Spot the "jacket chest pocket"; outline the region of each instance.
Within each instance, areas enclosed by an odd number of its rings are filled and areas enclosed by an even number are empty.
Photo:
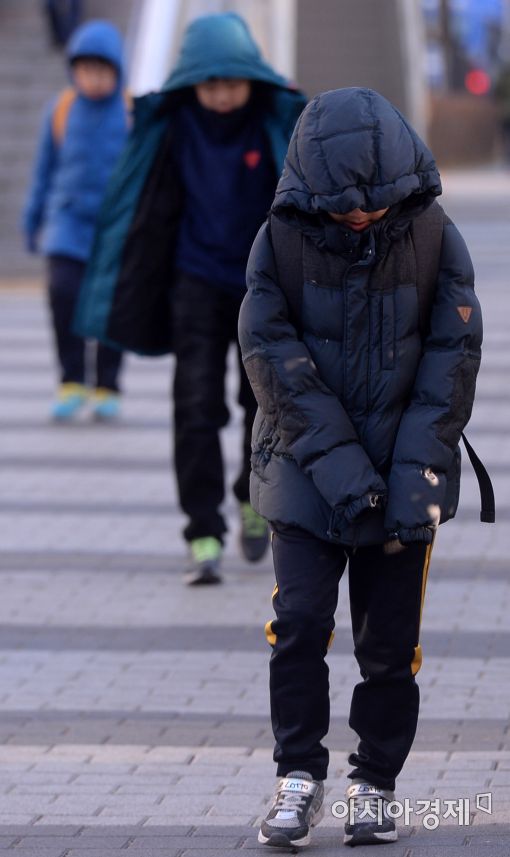
[[[383,370],[391,370],[395,369],[399,360],[405,358],[408,338],[416,335],[418,327],[418,311],[417,292],[415,286],[411,284],[406,284],[387,291],[374,291],[370,293],[370,333],[372,358],[376,366]]]

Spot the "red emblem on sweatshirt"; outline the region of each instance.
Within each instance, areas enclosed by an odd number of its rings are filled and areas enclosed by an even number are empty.
[[[245,152],[243,158],[246,165],[251,169],[255,169],[259,165],[261,158],[261,152],[258,150],[252,150]]]

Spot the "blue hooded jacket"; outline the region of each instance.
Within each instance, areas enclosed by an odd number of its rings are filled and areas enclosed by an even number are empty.
[[[81,260],[89,259],[97,218],[109,178],[126,140],[128,132],[128,115],[122,88],[123,78],[122,39],[117,29],[109,22],[97,20],[85,24],[75,32],[68,46],[67,55],[69,64],[81,57],[96,57],[108,61],[117,70],[118,80],[114,93],[104,99],[94,100],[86,97],[77,91],[66,118],[64,134],[61,140],[54,138],[53,117],[59,96],[51,102],[44,118],[33,172],[33,177],[23,214],[23,228],[29,243],[33,243],[38,233],[43,230],[40,246],[45,254],[58,254]]]
[[[107,343],[144,354],[160,354],[170,351],[170,293],[172,284],[175,238],[182,211],[178,170],[172,162],[171,147],[175,109],[192,86],[211,78],[241,78],[267,85],[269,96],[264,126],[278,176],[281,171],[289,140],[296,121],[307,100],[263,60],[245,22],[235,12],[203,16],[193,21],[186,30],[177,63],[161,91],[135,99],[135,126],[128,145],[109,186],[101,215],[95,244],[80,298],[76,326],[81,335],[93,337]]]

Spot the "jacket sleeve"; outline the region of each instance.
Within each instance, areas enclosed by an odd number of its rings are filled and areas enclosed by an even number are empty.
[[[54,102],[47,109],[41,127],[33,169],[31,182],[22,216],[22,228],[26,235],[34,235],[40,228],[42,224],[47,194],[50,187],[53,173],[57,162],[58,150],[53,138],[52,121]]]
[[[446,475],[462,432],[471,415],[481,354],[482,323],[480,306],[474,291],[474,273],[469,253],[462,237],[450,220],[444,227],[437,287],[431,313],[430,325],[409,404],[402,417],[394,448],[385,525],[390,533],[401,533],[401,541],[427,540],[426,528],[435,528],[440,521],[440,509],[445,496]]]
[[[355,429],[337,397],[323,382],[305,344],[299,340],[296,330],[290,322],[288,306],[285,296],[278,284],[274,259],[267,228],[265,224],[257,235],[248,261],[247,276],[248,291],[241,308],[239,323],[239,336],[244,365],[260,408],[300,467],[312,478],[318,490],[333,509],[345,509],[344,516],[347,522],[353,521],[358,514],[376,503],[378,495],[385,495],[386,486],[360,444]]]

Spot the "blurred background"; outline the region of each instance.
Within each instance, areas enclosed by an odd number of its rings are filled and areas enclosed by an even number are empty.
[[[291,77],[310,97],[319,91],[342,86],[361,85],[375,88],[396,104],[428,141],[441,167],[499,166],[506,160],[502,118],[505,110],[510,123],[510,0],[383,0],[246,0],[110,0],[107,4],[97,0],[0,0],[0,93],[2,116],[0,147],[0,277],[24,277],[38,274],[41,262],[24,254],[17,224],[43,106],[66,81],[62,50],[65,38],[77,23],[93,17],[108,17],[120,27],[126,37],[130,88],[137,95],[160,87],[172,63],[183,28],[191,18],[204,13],[234,10],[245,16],[264,51],[276,68]]]

